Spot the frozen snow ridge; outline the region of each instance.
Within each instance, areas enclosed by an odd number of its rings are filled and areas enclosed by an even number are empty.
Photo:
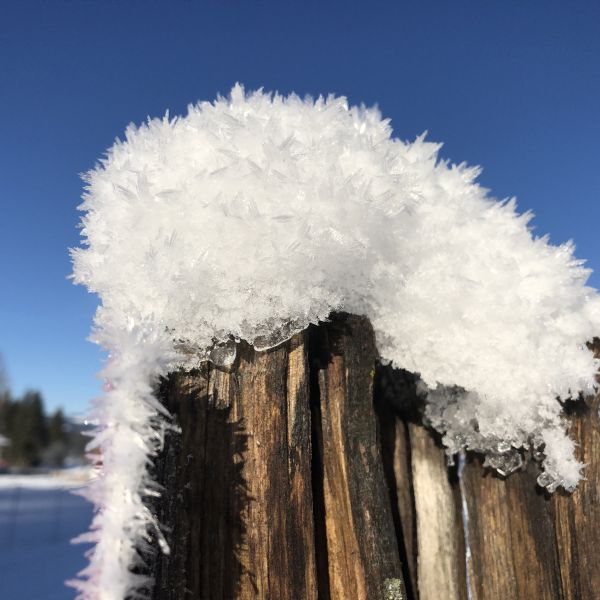
[[[134,595],[143,582],[130,572],[153,518],[141,501],[146,493],[157,493],[147,474],[148,463],[162,442],[162,430],[169,424],[152,392],[159,375],[191,360],[179,348],[196,347],[196,361],[207,356],[211,347],[232,337],[266,349],[337,310],[367,315],[374,325],[381,357],[419,374],[428,399],[427,418],[442,434],[450,454],[466,447],[487,453],[488,464],[506,473],[520,465],[515,448],[534,448],[543,458],[540,483],[552,490],[559,486],[572,490],[582,475],[561,417],[561,400],[592,389],[598,364],[584,343],[600,331],[600,297],[585,284],[590,272],[573,255],[573,245],[552,246],[546,238],[534,238],[528,224],[533,215],[517,213],[514,200],[498,202],[475,182],[480,169],[438,159],[439,146],[420,137],[410,144],[393,137],[389,122],[374,108],[350,107],[344,97],[306,98],[246,92],[237,84],[229,97],[190,106],[185,117],[153,119],[138,127],[131,125],[86,178],[82,224],[83,247],[73,251],[74,279],[102,298],[95,320],[95,339],[111,352],[104,374],[111,386],[96,412],[102,425],[95,441],[103,450],[104,471],[89,492],[99,507],[92,537],[98,541],[80,586],[80,598],[111,599]]]

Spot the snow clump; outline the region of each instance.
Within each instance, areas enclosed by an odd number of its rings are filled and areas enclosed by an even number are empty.
[[[584,343],[600,331],[600,297],[585,284],[590,272],[573,255],[573,245],[552,246],[546,238],[533,237],[529,224],[532,214],[518,214],[514,200],[499,202],[475,182],[480,169],[439,159],[440,145],[418,138],[410,144],[393,137],[390,125],[375,108],[351,107],[343,96],[314,99],[246,92],[237,84],[228,97],[190,106],[186,117],[153,119],[138,127],[132,124],[85,179],[81,248],[73,250],[74,278],[101,298],[95,321],[95,340],[111,353],[104,374],[110,387],[95,411],[102,424],[95,443],[102,448],[104,471],[89,493],[99,506],[90,537],[97,542],[80,588],[80,598],[121,598],[146,583],[130,571],[153,517],[141,502],[144,495],[157,492],[146,471],[151,457],[160,447],[166,420],[153,392],[158,377],[179,366],[191,366],[189,348],[197,361],[208,356],[217,343],[245,339],[260,350],[274,345],[338,310],[368,316],[374,327],[381,357],[420,375],[421,389],[427,396],[426,419],[441,433],[450,454],[466,447],[487,453],[488,463],[505,473],[519,466],[515,449],[532,447],[545,456],[540,484],[572,490],[582,474],[561,416],[561,399],[592,391],[598,363]]]

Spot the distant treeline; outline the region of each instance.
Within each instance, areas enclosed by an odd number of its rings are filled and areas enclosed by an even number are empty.
[[[42,397],[39,392],[33,391],[27,392],[22,398],[14,399],[5,391],[0,393],[0,439],[0,466],[27,468],[43,466],[54,467],[62,467],[67,459],[77,463],[83,458],[88,438],[82,435],[82,426],[67,419],[60,408],[50,415],[46,415]]]

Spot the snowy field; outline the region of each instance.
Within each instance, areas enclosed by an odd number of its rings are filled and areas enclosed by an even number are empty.
[[[65,586],[64,581],[73,577],[86,563],[84,555],[87,546],[69,544],[72,538],[88,529],[92,514],[92,507],[86,500],[72,493],[72,489],[78,482],[76,478],[69,479],[46,476],[16,476],[0,475],[0,600],[66,600],[75,598],[75,591]]]

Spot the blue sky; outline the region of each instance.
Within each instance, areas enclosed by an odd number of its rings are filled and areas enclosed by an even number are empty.
[[[82,186],[78,174],[89,169],[128,124],[152,116],[181,113],[190,102],[226,93],[237,80],[248,87],[316,95],[331,92],[348,96],[352,103],[378,104],[400,138],[410,139],[428,129],[430,139],[444,142],[443,157],[484,166],[481,182],[499,197],[517,195],[521,209],[533,209],[537,234],[548,233],[555,244],[574,238],[579,256],[600,273],[600,174],[598,145],[600,130],[600,5],[596,2],[515,1],[325,2],[230,2],[102,0],[2,0],[0,12],[0,348],[14,394],[30,387],[42,390],[50,409],[61,405],[71,413],[82,413],[101,388],[95,374],[101,367],[102,354],[87,340],[96,304],[95,298],[66,280],[71,268],[67,248],[78,244],[77,212]],[[600,274],[593,274],[591,284],[600,287]]]

